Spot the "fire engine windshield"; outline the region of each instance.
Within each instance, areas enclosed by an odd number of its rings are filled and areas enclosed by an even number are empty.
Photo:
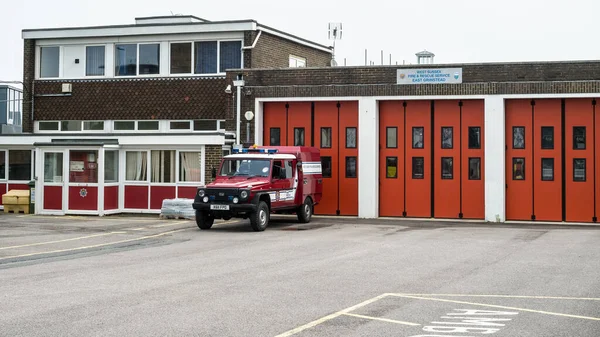
[[[220,176],[227,176],[231,177],[238,176],[261,177],[269,177],[270,173],[270,160],[260,159],[224,159],[223,165],[221,169]]]

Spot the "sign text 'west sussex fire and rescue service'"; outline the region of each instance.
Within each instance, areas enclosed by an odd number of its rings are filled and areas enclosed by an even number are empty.
[[[439,84],[462,83],[462,68],[418,68],[414,69],[397,69],[397,84]]]

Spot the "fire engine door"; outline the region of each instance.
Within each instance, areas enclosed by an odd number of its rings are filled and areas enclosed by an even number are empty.
[[[272,185],[276,192],[276,202],[272,205],[277,208],[286,207],[290,207],[294,205],[295,194],[294,183],[293,164],[293,160],[275,160],[273,163]]]

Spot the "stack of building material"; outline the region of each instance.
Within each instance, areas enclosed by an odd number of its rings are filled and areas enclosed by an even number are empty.
[[[17,190],[13,189],[8,192],[2,196],[2,203],[4,207],[4,213],[20,213],[29,214],[30,194],[30,190]]]
[[[192,206],[193,199],[175,198],[177,199],[164,199],[162,204],[160,217],[164,218],[173,219],[171,218],[180,219],[195,219],[195,211]]]

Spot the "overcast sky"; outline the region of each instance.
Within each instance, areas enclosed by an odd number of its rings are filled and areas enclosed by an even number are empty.
[[[359,65],[364,65],[364,50],[368,50],[368,62],[381,63],[381,50],[387,65],[392,54],[392,63],[416,63],[415,53],[425,49],[436,53],[435,63],[566,60],[600,59],[600,46],[598,17],[600,10],[600,0],[573,0],[567,1],[545,0],[434,0],[408,1],[397,0],[345,1],[341,0],[267,1],[245,1],[235,0],[221,1],[175,0],[160,1],[148,0],[24,0],[7,2],[3,7],[0,28],[0,80],[22,80],[22,29],[96,25],[133,24],[135,17],[180,14],[194,15],[212,21],[223,20],[254,19],[263,24],[330,46],[327,36],[328,22],[343,22],[343,39],[335,43],[338,64]]]

